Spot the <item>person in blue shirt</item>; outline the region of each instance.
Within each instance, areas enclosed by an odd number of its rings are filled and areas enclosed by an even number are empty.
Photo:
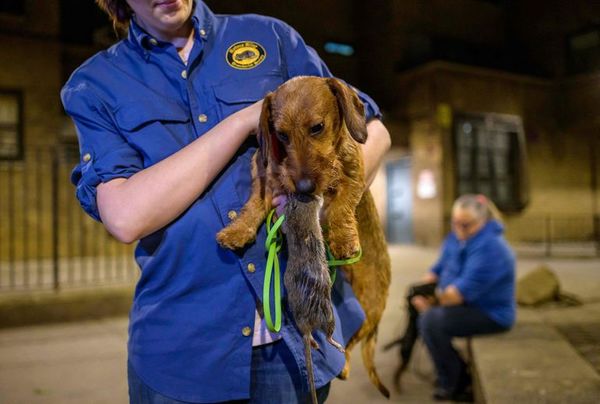
[[[420,314],[418,320],[418,329],[430,353],[436,369],[437,379],[434,400],[458,400],[469,399],[470,378],[466,364],[452,345],[452,338],[506,331],[514,324],[516,312],[515,295],[515,259],[512,251],[505,239],[499,213],[493,202],[483,195],[466,194],[461,196],[455,201],[452,211],[452,231],[444,241],[440,258],[423,280],[425,282],[437,282],[435,299],[419,296],[412,297],[411,302]]]
[[[251,159],[258,146],[255,137],[263,97],[287,80],[298,75],[332,76],[323,62],[291,27],[276,19],[254,15],[226,16],[213,14],[201,0],[95,0],[117,25],[128,30],[124,39],[85,62],[72,75],[60,93],[64,107],[73,120],[79,136],[81,160],[71,174],[82,209],[104,225],[113,236],[125,243],[137,242],[135,257],[141,271],[130,313],[128,349],[129,394],[131,403],[273,402],[304,402],[309,398],[302,339],[286,312],[280,332],[272,333],[265,329],[261,300],[266,259],[264,227],[259,230],[256,243],[239,253],[219,248],[215,235],[236,216],[250,195]],[[337,277],[332,293],[336,326],[334,340],[347,342],[364,320],[364,313],[343,277]],[[363,147],[367,177],[372,180],[380,160],[391,144],[378,107],[367,95],[360,93],[366,112],[369,139]],[[321,348],[313,354],[315,380],[321,402],[326,399],[330,381],[342,370],[345,357],[318,332],[314,335]]]

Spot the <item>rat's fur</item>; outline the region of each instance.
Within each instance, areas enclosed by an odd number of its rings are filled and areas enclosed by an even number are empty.
[[[316,403],[316,395],[312,362],[311,347],[318,349],[319,347],[312,335],[312,331],[319,330],[324,332],[329,342],[343,353],[345,349],[332,338],[335,326],[331,300],[331,283],[329,271],[326,262],[326,255],[323,238],[318,216],[321,205],[320,198],[313,197],[300,200],[295,197],[290,197],[285,207],[285,221],[283,226],[286,236],[288,252],[288,260],[284,278],[288,299],[288,304],[293,315],[295,322],[303,336],[305,347],[305,353],[311,393],[314,403]]]

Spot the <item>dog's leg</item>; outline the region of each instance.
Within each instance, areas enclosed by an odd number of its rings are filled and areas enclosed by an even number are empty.
[[[335,196],[331,199],[326,209],[327,237],[327,241],[331,252],[336,259],[344,259],[352,257],[356,255],[360,248],[360,242],[358,232],[358,225],[355,213],[356,207],[360,199],[363,189],[359,189],[360,193],[351,188],[342,189],[343,184],[341,184]]]
[[[252,187],[251,194],[249,199],[242,209],[240,213],[233,221],[217,234],[217,240],[222,246],[232,250],[238,249],[255,240],[257,230],[265,219],[270,201],[270,195],[265,195],[265,179],[264,169],[259,169],[259,165],[257,162],[258,155],[256,153],[253,158],[252,171]],[[269,199],[268,203],[266,199]]]

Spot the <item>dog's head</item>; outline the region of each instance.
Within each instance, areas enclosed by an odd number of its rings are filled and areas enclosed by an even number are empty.
[[[367,135],[364,107],[354,90],[339,80],[332,78],[308,77],[297,77],[287,82],[265,98],[259,124],[259,133],[262,163],[278,177],[284,192],[313,195],[322,195],[339,177],[342,164],[339,160],[340,151],[350,142],[366,143]]]

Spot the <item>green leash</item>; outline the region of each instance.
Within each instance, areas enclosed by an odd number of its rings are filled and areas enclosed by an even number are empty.
[[[281,281],[279,259],[277,253],[281,250],[282,244],[282,236],[279,230],[285,218],[284,214],[271,226],[272,220],[275,210],[273,209],[268,215],[266,224],[267,230],[267,236],[265,244],[268,254],[263,287],[263,310],[266,323],[269,330],[273,332],[279,332],[281,328]],[[271,279],[273,270],[274,272],[275,315],[275,324],[273,324],[271,315],[270,300]]]
[[[268,216],[266,222],[267,237],[265,241],[265,247],[268,253],[264,279],[263,294],[263,308],[265,320],[268,329],[272,332],[279,332],[281,328],[281,277],[278,253],[282,247],[283,236],[279,230],[285,219],[285,215],[280,216],[273,225],[272,221],[275,209],[272,209]],[[360,249],[356,256],[343,260],[337,260],[332,254],[327,244],[325,245],[328,258],[327,263],[329,268],[332,286],[335,282],[337,271],[336,267],[346,265],[350,265],[358,262],[362,257],[362,249]],[[270,299],[272,277],[275,300],[275,323],[273,324],[273,318],[271,314]]]
[[[351,265],[359,262],[362,257],[362,248],[359,248],[358,253],[353,257],[343,260],[337,260],[330,251],[329,246],[325,244],[328,259],[327,263],[330,271],[331,281],[332,286],[335,282],[337,274],[337,266]]]

